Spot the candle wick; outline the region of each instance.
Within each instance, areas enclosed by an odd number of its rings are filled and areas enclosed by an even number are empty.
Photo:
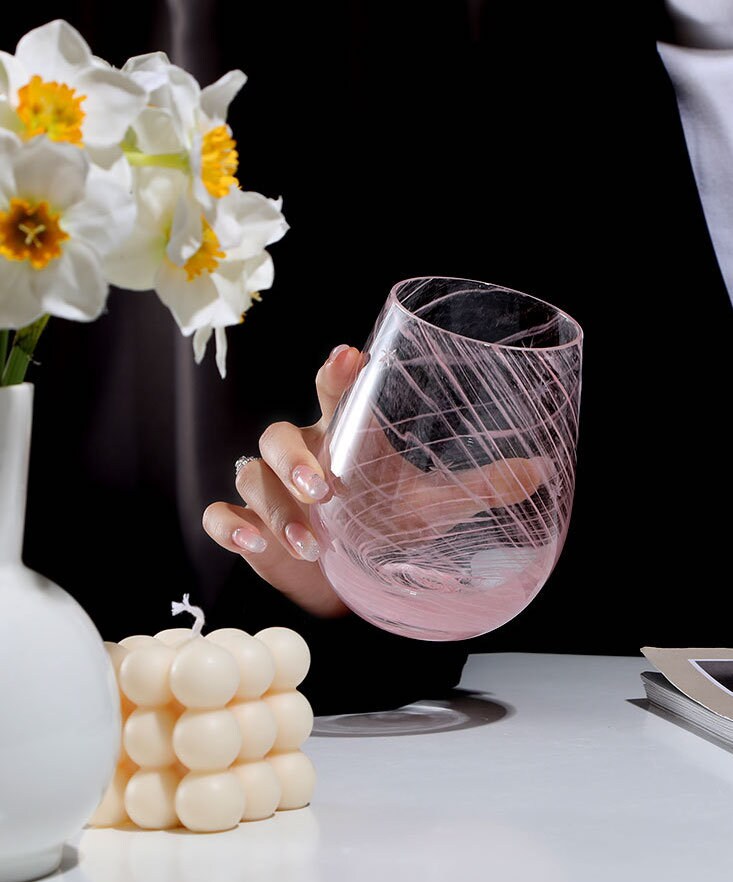
[[[182,602],[172,602],[171,607],[172,616],[176,616],[182,612],[187,612],[192,615],[195,619],[192,629],[193,636],[199,636],[205,623],[205,617],[202,609],[196,606],[192,606],[189,602],[190,594],[184,594]]]

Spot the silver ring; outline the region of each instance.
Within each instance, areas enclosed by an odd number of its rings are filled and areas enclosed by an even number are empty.
[[[243,467],[250,462],[261,459],[261,457],[245,455],[237,459],[234,465],[235,474],[235,478],[237,477]]]

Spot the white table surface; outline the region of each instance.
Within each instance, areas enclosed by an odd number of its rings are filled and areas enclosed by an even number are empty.
[[[216,835],[89,829],[68,846],[62,870],[52,878],[71,882],[413,882],[469,882],[474,879],[501,882],[726,882],[733,869],[733,757],[727,750],[634,703],[644,695],[638,672],[651,667],[645,659],[521,654],[472,655],[460,685],[476,692],[449,706],[426,702],[389,714],[316,719],[316,731],[305,747],[315,763],[319,781],[312,806]]]

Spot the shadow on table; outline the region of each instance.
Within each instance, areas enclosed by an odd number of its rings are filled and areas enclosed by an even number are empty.
[[[51,878],[58,874],[69,872],[79,865],[79,854],[77,849],[67,843],[63,846],[61,862],[55,874],[52,874]]]
[[[489,699],[485,693],[462,690],[454,690],[446,699],[421,701],[393,710],[368,713],[322,716],[315,719],[312,737],[379,737],[428,734],[465,729],[491,724],[514,714],[513,707]]]

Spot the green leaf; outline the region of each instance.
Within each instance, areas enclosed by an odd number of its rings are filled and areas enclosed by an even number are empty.
[[[49,319],[49,315],[44,315],[33,323],[20,329],[15,333],[10,355],[4,367],[0,381],[0,385],[7,386],[23,382],[29,365],[32,359],[38,341]]]

